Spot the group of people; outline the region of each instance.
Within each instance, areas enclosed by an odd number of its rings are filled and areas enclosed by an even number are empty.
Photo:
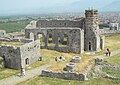
[[[109,49],[107,48],[106,52],[106,56],[110,56],[111,53]]]

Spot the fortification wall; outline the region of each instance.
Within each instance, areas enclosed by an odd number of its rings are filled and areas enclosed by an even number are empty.
[[[68,28],[62,27],[64,28],[58,27],[58,29],[54,28],[49,28],[45,29],[47,28],[35,29],[27,29],[25,30],[26,38],[30,38],[30,36],[32,33],[34,37],[34,41],[36,39],[38,39],[38,35],[41,34],[43,35],[44,41],[45,42],[44,46],[41,47],[44,48],[48,48],[46,49],[56,50],[62,52],[69,52],[80,53],[84,51],[84,31],[79,28]],[[51,45],[52,43],[52,47]],[[52,40],[49,40],[50,39]]]
[[[83,19],[78,21],[64,20],[41,20],[37,21],[36,26],[37,27],[78,27],[82,28],[83,23]]]

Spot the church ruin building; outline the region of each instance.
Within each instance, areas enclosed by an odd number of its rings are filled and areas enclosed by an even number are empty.
[[[104,38],[100,36],[99,29],[98,12],[97,10],[93,9],[91,10],[85,10],[85,18],[82,18],[78,20],[43,20],[33,21],[26,27],[25,32],[25,37],[28,38],[35,40],[39,39],[44,40],[40,42],[42,43],[43,41],[44,43],[45,44],[41,45],[41,48],[45,48],[53,50],[56,50],[62,52],[66,52],[81,53],[85,51],[101,51],[99,50],[104,49]]]

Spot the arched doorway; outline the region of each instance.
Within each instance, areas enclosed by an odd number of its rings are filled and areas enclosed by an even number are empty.
[[[25,64],[28,65],[29,65],[29,59],[27,57],[25,60]]]
[[[93,50],[92,49],[92,46],[90,41],[89,43],[89,51]]]

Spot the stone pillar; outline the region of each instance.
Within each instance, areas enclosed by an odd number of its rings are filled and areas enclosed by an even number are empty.
[[[46,35],[45,38],[45,48],[49,47],[48,46],[48,43],[49,35]]]
[[[103,50],[105,45],[104,46],[105,42],[105,37],[103,36],[101,36],[100,41],[100,46],[101,50]]]
[[[55,47],[56,47],[60,46],[58,45],[59,43],[58,36],[54,39],[56,39],[55,43]]]

